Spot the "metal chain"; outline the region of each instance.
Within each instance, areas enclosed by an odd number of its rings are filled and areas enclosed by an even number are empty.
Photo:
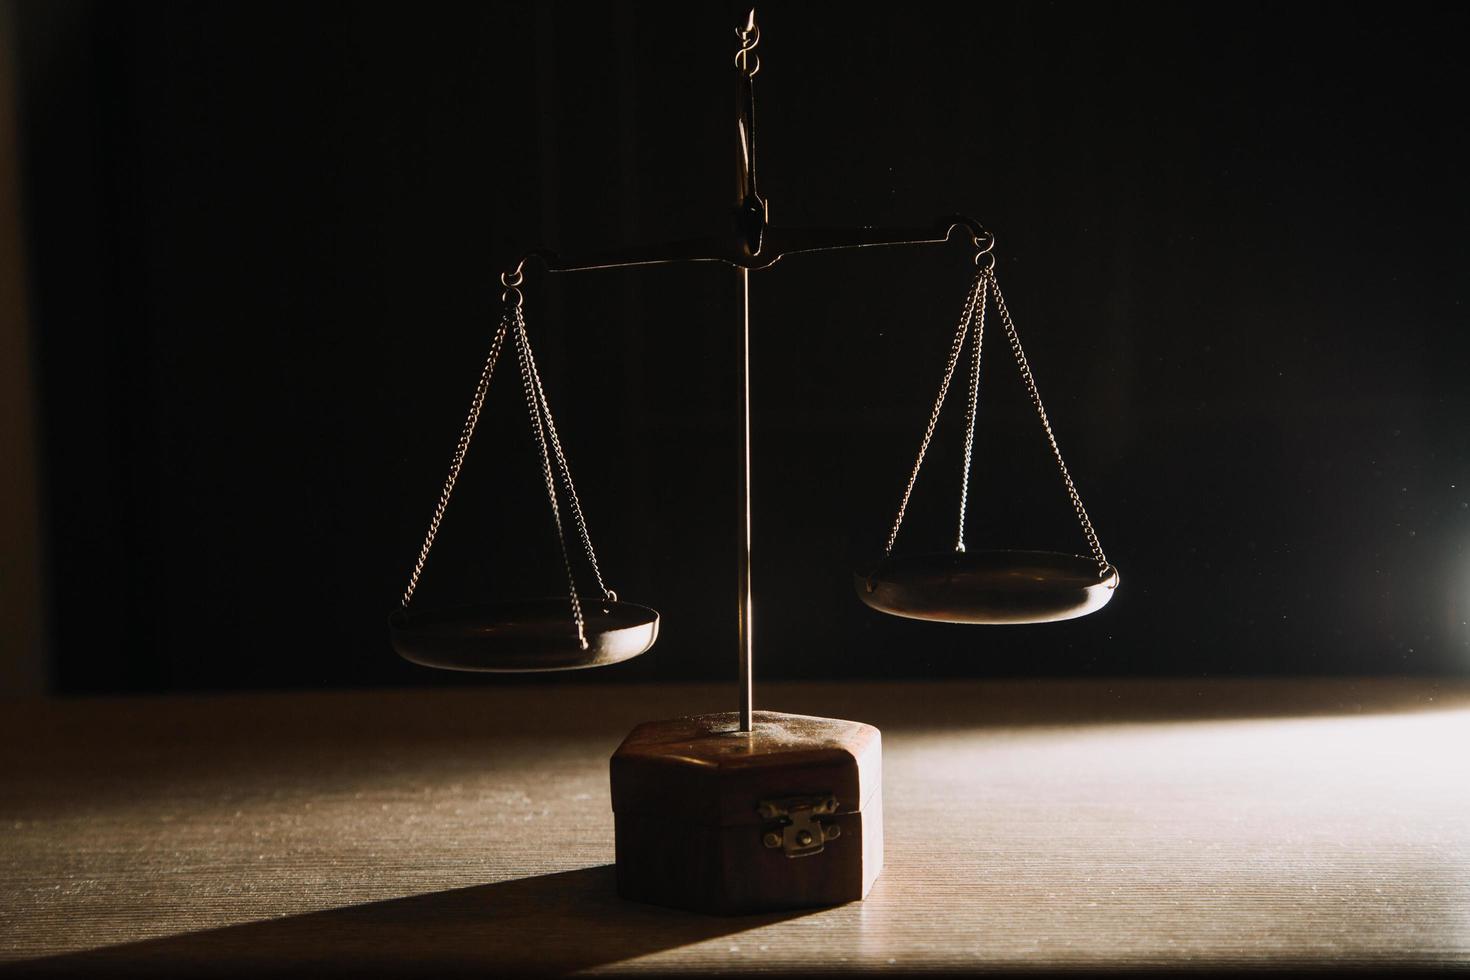
[[[528,343],[526,350],[537,399],[567,498],[582,545],[599,589],[605,599],[616,602],[617,596],[606,584],[601,572],[584,515],[554,421],[534,357]]]
[[[1030,399],[1039,416],[1041,424],[1075,512],[1100,575],[1104,575],[1110,567],[1082,501],[1060,452],[1059,447],[1012,319],[992,268],[982,275],[986,277],[1011,348]]]
[[[984,273],[980,272],[972,284],[966,300],[954,338],[939,391],[929,417],[917,456],[902,496],[896,516],[885,545],[885,556],[891,554],[906,513],[910,498],[930,443],[973,317],[977,299],[983,296]]]
[[[977,417],[978,399],[986,309],[986,275],[983,271],[979,277],[982,281],[973,322],[972,362],[966,414],[966,428],[956,544],[956,551],[962,553],[966,551],[965,540],[966,521],[975,429]]]
[[[585,651],[588,647],[583,614],[564,533],[557,499],[551,459],[537,391],[538,385],[521,307],[517,304],[514,311],[515,336],[524,392],[532,426],[542,460],[542,469],[556,532],[569,584],[569,599],[580,648]]]
[[[458,478],[478,422],[491,379],[503,347],[510,321],[510,313],[504,313],[493,340],[474,393],[469,411],[452,458],[450,469],[437,503],[427,533],[417,557],[401,601],[402,607],[407,608],[415,592]]]

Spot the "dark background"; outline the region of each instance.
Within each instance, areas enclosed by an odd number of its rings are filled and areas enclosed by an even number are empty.
[[[998,268],[1068,461],[1123,585],[1105,612],[1069,623],[1027,628],[953,627],[882,618],[853,596],[849,569],[880,547],[933,396],[972,266],[965,246],[796,258],[753,276],[757,672],[763,677],[1464,673],[1470,665],[1470,386],[1466,386],[1467,8],[1456,5],[1123,5],[990,2],[971,6],[764,4],[757,94],[761,184],[777,225],[927,224],[954,211],[976,215],[998,234]],[[720,4],[119,4],[20,2],[13,19],[40,453],[46,640],[58,692],[507,681],[437,674],[396,660],[385,627],[427,522],[497,315],[498,271],[538,244],[572,252],[723,231],[733,185],[734,8]],[[595,676],[600,680],[733,676],[738,278],[724,266],[529,277],[526,315],[605,570],[622,596],[660,609],[664,634],[650,655]],[[504,364],[420,595],[426,603],[564,589],[518,385]],[[998,330],[989,331],[971,544],[1081,550],[1083,544]],[[899,548],[943,548],[957,501],[960,417],[953,395]]]

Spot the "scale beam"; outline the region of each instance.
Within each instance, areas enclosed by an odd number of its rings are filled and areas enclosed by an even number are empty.
[[[994,246],[994,237],[975,219],[963,215],[937,220],[929,229],[860,227],[852,229],[787,229],[763,226],[758,250],[750,252],[745,235],[696,239],[580,256],[563,256],[550,250],[535,250],[522,257],[511,273],[512,279],[533,261],[553,273],[592,271],[701,262],[716,262],[751,271],[769,268],[786,256],[876,247],[897,247],[944,244],[960,233],[982,254]]]

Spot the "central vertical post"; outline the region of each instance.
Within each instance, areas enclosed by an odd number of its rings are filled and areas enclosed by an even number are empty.
[[[753,617],[751,582],[752,524],[751,491],[750,328],[751,319],[749,266],[739,267],[742,291],[742,337],[740,410],[742,421],[742,473],[740,499],[740,537],[738,551],[738,623],[740,694],[740,732],[753,731]],[[754,50],[759,42],[759,28],[752,8],[743,27],[736,29],[741,45],[736,55],[738,148],[735,223],[743,252],[751,258],[760,254],[767,218],[766,202],[759,196],[756,182],[753,79],[761,64]]]
[[[749,733],[753,726],[753,616],[751,580],[752,528],[751,489],[752,485],[751,462],[750,357],[750,269],[740,268],[739,273],[742,285],[743,333],[741,368],[741,398],[743,466],[740,499],[740,539],[738,553],[738,580],[737,589],[739,608],[740,731]]]

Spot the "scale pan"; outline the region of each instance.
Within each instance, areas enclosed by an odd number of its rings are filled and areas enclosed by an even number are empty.
[[[657,611],[634,603],[582,599],[587,650],[580,647],[567,597],[489,603],[436,611],[396,610],[390,618],[390,636],[395,651],[406,660],[426,666],[455,670],[493,672],[529,672],[568,670],[609,665],[630,659],[648,650],[657,638],[659,619]]]
[[[868,572],[855,574],[854,583],[861,600],[876,610],[901,617],[964,624],[1024,624],[1060,621],[1079,617],[1100,609],[1110,600],[1120,578],[1112,565],[1100,576],[1095,561],[1083,556],[1037,551],[980,551],[887,558]]]

